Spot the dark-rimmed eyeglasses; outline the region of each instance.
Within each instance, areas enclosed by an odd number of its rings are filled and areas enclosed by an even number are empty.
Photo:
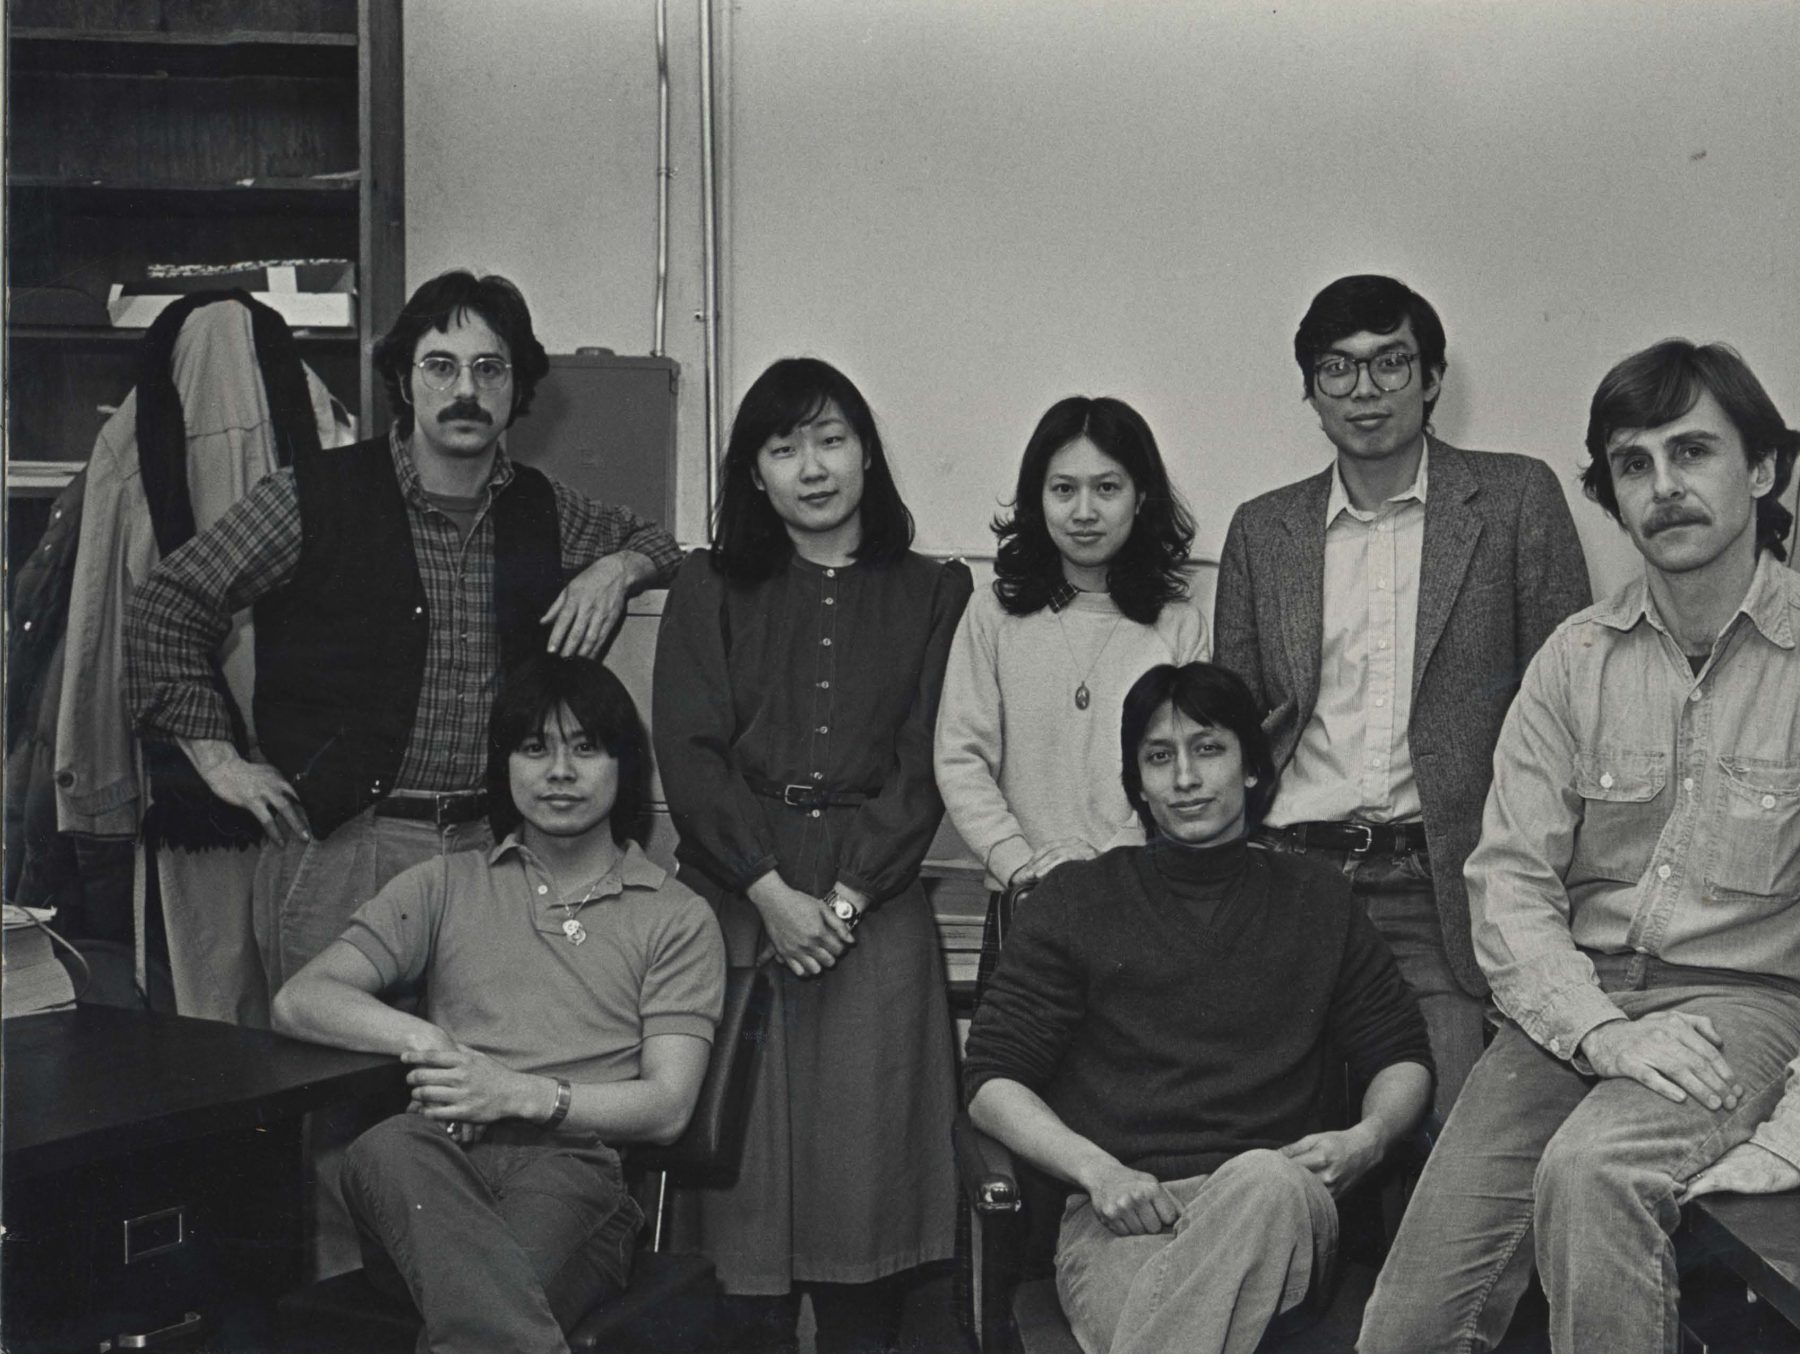
[[[503,386],[511,377],[511,363],[495,356],[480,356],[465,364],[445,355],[429,355],[418,360],[415,365],[421,382],[429,389],[440,392],[447,391],[455,385],[462,370],[468,369],[478,390],[492,390]]]
[[[1340,354],[1327,355],[1316,363],[1313,373],[1317,389],[1334,398],[1348,396],[1358,385],[1361,371],[1366,369],[1377,390],[1390,393],[1405,389],[1412,381],[1413,365],[1419,358],[1418,353],[1396,350],[1379,353],[1368,359],[1356,359]]]

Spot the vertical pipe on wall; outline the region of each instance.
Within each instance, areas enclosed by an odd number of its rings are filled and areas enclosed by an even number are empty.
[[[658,79],[657,236],[657,264],[652,355],[663,356],[665,352],[666,312],[668,273],[670,150],[669,145],[669,73],[667,35],[667,0],[658,0],[656,19],[656,47]]]
[[[711,0],[698,0],[700,31],[699,39],[701,116],[701,144],[704,280],[703,302],[706,436],[706,509],[709,535],[715,505],[720,439],[718,332],[719,288],[716,225],[717,210],[714,155],[714,128]]]

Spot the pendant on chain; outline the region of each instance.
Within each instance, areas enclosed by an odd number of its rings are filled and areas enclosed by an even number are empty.
[[[570,917],[561,924],[561,928],[565,936],[572,944],[579,945],[583,943],[588,936],[581,922],[574,917]]]
[[[1086,710],[1090,703],[1090,693],[1086,683],[1082,682],[1075,691],[1074,700],[1075,705],[1078,710]]]

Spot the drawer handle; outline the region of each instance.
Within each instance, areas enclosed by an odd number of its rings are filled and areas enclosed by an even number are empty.
[[[123,1220],[123,1264],[128,1266],[176,1249],[186,1241],[185,1206],[176,1206]]]
[[[196,1333],[203,1329],[205,1322],[200,1313],[190,1311],[180,1320],[168,1326],[144,1333],[121,1333],[115,1341],[102,1341],[99,1354],[109,1354],[113,1349],[127,1350],[152,1348],[165,1342]]]

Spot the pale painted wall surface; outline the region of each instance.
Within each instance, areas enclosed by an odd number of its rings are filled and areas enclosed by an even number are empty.
[[[1635,0],[1244,4],[1135,0],[742,0],[716,7],[726,205],[726,402],[777,355],[814,352],[849,369],[874,403],[927,549],[981,551],[1031,425],[1051,400],[1074,391],[1122,395],[1148,415],[1198,514],[1198,553],[1215,554],[1236,502],[1323,466],[1327,454],[1289,355],[1292,329],[1316,288],[1345,271],[1390,270],[1432,297],[1449,329],[1451,368],[1436,427],[1451,442],[1539,454],[1564,478],[1601,588],[1630,577],[1636,560],[1614,528],[1572,490],[1588,395],[1612,360],[1670,332],[1735,342],[1793,421],[1800,413],[1800,106],[1800,4],[1792,0]],[[526,289],[552,348],[648,349],[654,260],[654,6],[596,0],[426,0],[407,7],[409,283],[463,261],[510,274]],[[703,534],[696,23],[692,3],[671,4],[675,169],[669,352],[684,364],[680,535]]]

